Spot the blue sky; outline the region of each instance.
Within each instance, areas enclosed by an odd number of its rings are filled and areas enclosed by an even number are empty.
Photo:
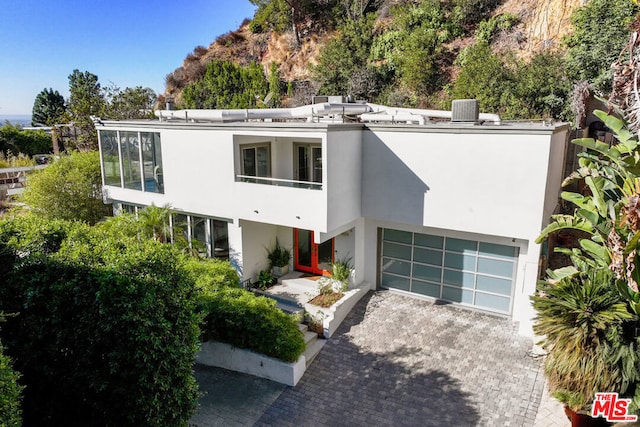
[[[219,35],[237,28],[244,18],[252,17],[254,8],[248,0],[188,0],[184,1],[148,0],[9,0],[0,2],[0,115],[30,114],[36,95],[45,88],[52,87],[68,99],[68,76],[76,69],[96,74],[102,86],[107,86],[112,82],[121,88],[138,86],[149,87],[158,93],[164,92],[164,77],[181,65],[186,55],[199,45],[208,46]]]

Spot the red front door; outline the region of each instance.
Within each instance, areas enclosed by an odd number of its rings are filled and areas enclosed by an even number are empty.
[[[330,273],[333,260],[334,248],[334,243],[333,239],[328,240],[320,244],[314,244],[314,232],[309,230],[295,229],[295,269],[313,274],[321,275],[325,275]]]

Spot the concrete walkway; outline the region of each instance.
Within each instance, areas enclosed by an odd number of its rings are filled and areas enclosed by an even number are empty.
[[[202,398],[200,411],[192,420],[193,426],[236,425],[279,426],[527,426],[538,425],[536,417],[543,394],[544,379],[540,361],[528,356],[532,340],[517,336],[515,326],[508,320],[446,305],[440,305],[383,291],[369,293],[355,307],[296,387],[287,387],[267,381],[214,368],[199,367],[196,373],[201,387],[209,393]]]

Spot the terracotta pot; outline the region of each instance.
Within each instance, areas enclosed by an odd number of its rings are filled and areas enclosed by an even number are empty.
[[[602,417],[594,418],[587,414],[581,413],[577,413],[567,406],[565,406],[564,409],[566,415],[571,421],[571,427],[607,427],[613,425]]]

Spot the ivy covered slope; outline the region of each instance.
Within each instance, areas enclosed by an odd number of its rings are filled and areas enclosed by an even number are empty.
[[[347,95],[389,105],[449,108],[452,98],[477,98],[483,110],[500,113],[507,119],[552,117],[572,120],[571,105],[572,92],[577,83],[586,82],[601,95],[607,95],[611,87],[611,65],[629,38],[630,29],[639,9],[631,0],[591,0],[587,2],[523,0],[416,0],[250,0],[258,7],[252,19],[247,19],[239,29],[220,36],[208,48],[199,46],[189,53],[181,67],[166,76],[166,95],[174,99],[180,108],[255,108],[280,105],[291,106],[309,103],[311,95]]]

